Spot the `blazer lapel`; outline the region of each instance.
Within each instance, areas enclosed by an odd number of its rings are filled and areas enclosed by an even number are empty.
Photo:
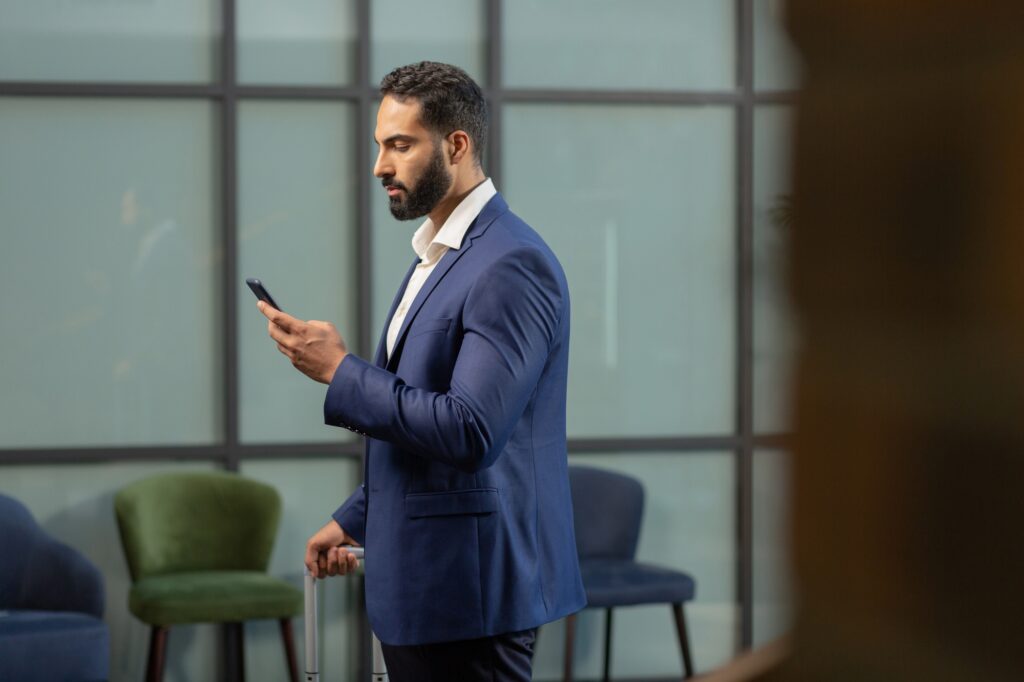
[[[384,368],[387,361],[387,352],[386,347],[387,335],[391,322],[396,310],[399,305],[413,273],[419,261],[418,258],[413,261],[397,291],[385,320],[384,328],[381,334],[374,358],[374,363],[377,367]]]
[[[481,235],[497,217],[507,211],[508,207],[500,194],[496,194],[485,206],[468,230],[459,249],[449,249],[437,264],[412,303],[396,338],[395,345],[386,366],[391,370],[397,363],[408,328],[425,301],[458,260],[472,247],[473,241]],[[406,289],[404,284],[400,291],[399,299]]]

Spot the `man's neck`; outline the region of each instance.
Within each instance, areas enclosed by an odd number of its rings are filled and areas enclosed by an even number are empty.
[[[435,230],[440,230],[451,214],[460,203],[475,189],[487,179],[481,168],[477,168],[473,174],[468,178],[455,184],[445,198],[441,200],[428,216],[432,222]]]

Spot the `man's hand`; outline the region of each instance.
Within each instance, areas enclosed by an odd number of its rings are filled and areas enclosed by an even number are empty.
[[[313,577],[322,578],[326,576],[343,575],[354,572],[358,566],[358,561],[355,556],[340,545],[350,545],[359,546],[357,542],[345,532],[337,522],[332,519],[307,541],[305,564]]]
[[[268,318],[268,334],[276,341],[279,351],[288,357],[297,369],[311,378],[322,383],[329,384],[337,368],[348,352],[344,341],[332,323],[320,321],[302,321],[276,309],[262,301],[258,301],[257,306],[262,314]]]

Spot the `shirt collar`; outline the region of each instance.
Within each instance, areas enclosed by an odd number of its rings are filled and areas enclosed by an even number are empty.
[[[440,229],[435,231],[433,221],[429,218],[417,229],[412,238],[412,248],[421,260],[429,262],[428,256],[435,255],[438,249],[444,247],[459,249],[470,226],[492,197],[497,193],[492,181],[489,177],[471,191],[453,211]]]

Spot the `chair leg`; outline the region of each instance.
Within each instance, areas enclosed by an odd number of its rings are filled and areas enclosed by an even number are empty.
[[[148,656],[146,678],[147,682],[161,682],[163,673],[165,659],[166,647],[169,629],[168,627],[154,625],[151,629],[151,635]]]
[[[294,642],[292,623],[291,619],[287,618],[283,618],[279,620],[281,633],[285,650],[286,659],[288,667],[289,679],[292,682],[298,682],[298,666]]]
[[[225,677],[228,682],[244,682],[245,677],[244,654],[244,626],[242,622],[229,622],[223,624],[225,639]]]
[[[680,645],[683,660],[684,670],[684,679],[692,677],[694,673],[692,660],[683,607],[683,603],[673,603],[672,608]]]
[[[563,682],[572,682],[573,678],[573,655],[576,614],[572,614],[566,617],[565,634],[565,642],[564,663]]]
[[[611,645],[612,623],[612,608],[608,607],[606,611],[604,651],[603,682],[610,682],[610,659]]]

